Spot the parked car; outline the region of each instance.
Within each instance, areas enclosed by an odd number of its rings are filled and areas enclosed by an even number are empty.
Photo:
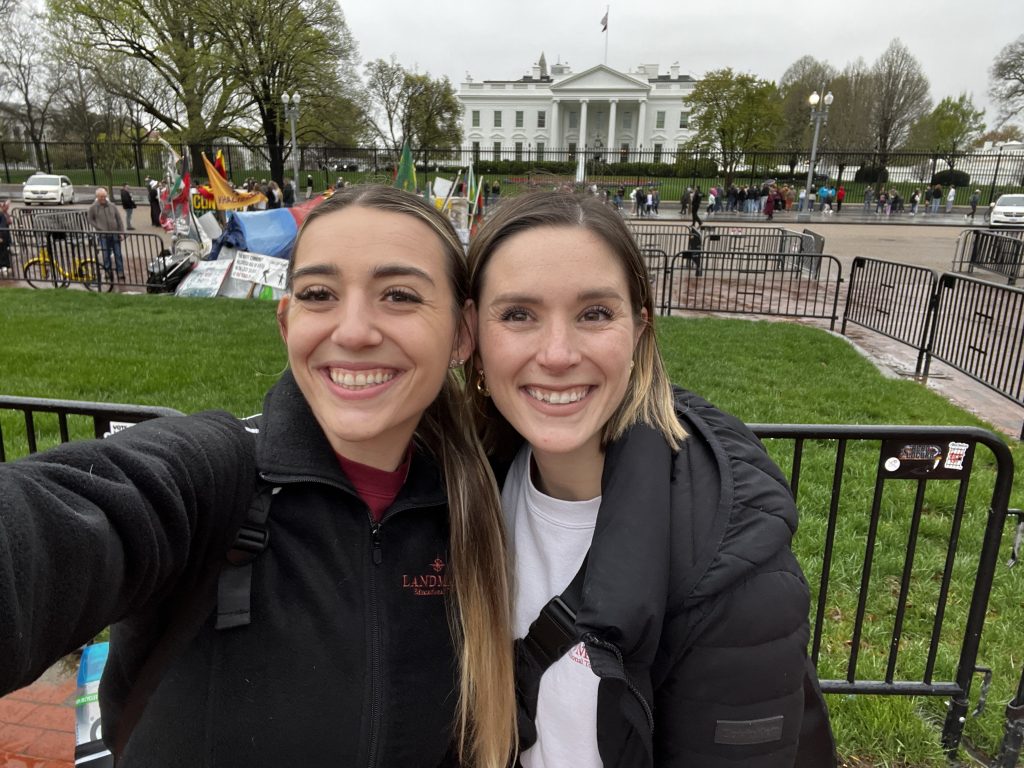
[[[73,203],[75,198],[74,188],[70,179],[66,176],[38,173],[28,178],[23,185],[23,201],[25,205],[51,202],[61,205],[65,203]]]
[[[1003,194],[997,200],[990,210],[990,225],[994,227],[1007,226],[1024,227],[1024,194]]]

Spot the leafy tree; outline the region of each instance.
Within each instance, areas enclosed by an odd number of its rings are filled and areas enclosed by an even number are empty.
[[[426,148],[450,147],[461,143],[461,130],[458,122],[461,111],[454,89],[447,77],[436,79],[428,75],[408,71],[392,56],[389,62],[379,58],[366,66],[368,109],[371,128],[378,139],[384,143],[396,162],[404,142],[408,140],[418,161]]]
[[[1024,34],[1014,41],[1005,46],[994,59],[990,71],[990,94],[999,107],[998,126],[1012,120],[1019,119],[1024,111]]]
[[[993,129],[984,133],[976,139],[975,144],[976,149],[982,147],[986,142],[1001,143],[1009,142],[1013,141],[1018,142],[1024,141],[1024,131],[1021,127],[1011,124],[1007,124],[997,129]]]
[[[934,151],[948,162],[951,170],[954,168],[958,153],[963,152],[974,143],[985,127],[983,120],[984,110],[976,109],[970,97],[965,93],[961,93],[956,99],[949,97],[942,99],[931,112],[918,120],[911,130],[908,146],[915,149]]]
[[[896,37],[889,45],[872,67],[874,95],[871,122],[880,164],[885,167],[891,150],[905,143],[912,125],[930,109],[929,83],[920,64],[901,41]]]
[[[200,145],[226,133],[240,119],[245,102],[237,95],[235,79],[229,68],[230,61],[216,39],[216,31],[198,19],[198,11],[206,4],[219,4],[223,0],[197,0],[190,4],[163,2],[159,0],[48,0],[51,17],[70,41],[93,52],[92,66],[110,92],[139,106],[160,127],[165,128],[182,142],[192,146],[194,157]],[[110,77],[101,70],[108,59],[126,59],[144,62],[154,78]]]
[[[353,115],[359,114],[355,103],[345,95],[358,89],[358,81],[355,72],[356,46],[339,7],[334,0],[279,0],[270,4],[248,0],[219,0],[199,3],[195,16],[211,30],[217,46],[226,57],[233,82],[248,114],[255,113],[256,119],[240,121],[236,130],[226,132],[256,150],[267,149],[272,179],[283,180],[286,149],[290,144],[290,129],[281,100],[283,94],[300,93],[302,97],[300,116],[311,109],[322,115],[334,110]],[[297,144],[304,131],[300,128],[311,124],[307,121],[297,126]],[[359,136],[357,121],[347,136]]]
[[[774,83],[761,80],[753,75],[733,72],[731,68],[709,71],[684,100],[690,107],[691,125],[696,126],[696,135],[687,143],[693,148],[718,152],[721,156],[726,185],[731,184],[736,168],[743,159],[746,152],[771,149],[783,123],[781,101]]]
[[[62,78],[63,62],[53,60],[49,38],[40,16],[19,8],[13,13],[4,45],[0,54],[0,84],[5,96],[0,101],[0,110],[23,129],[24,138],[31,143],[33,151],[32,162],[38,167],[42,167],[44,158],[42,145],[46,128],[52,114],[54,103]]]

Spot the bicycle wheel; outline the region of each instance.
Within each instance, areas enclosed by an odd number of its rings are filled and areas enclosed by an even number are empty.
[[[49,289],[59,287],[65,287],[67,283],[49,260],[35,258],[23,264],[23,275],[30,286],[36,289]]]
[[[92,291],[109,291],[113,289],[113,283],[105,278],[105,273],[100,264],[97,260],[84,260],[76,263],[75,270],[74,281],[83,283],[86,289]]]

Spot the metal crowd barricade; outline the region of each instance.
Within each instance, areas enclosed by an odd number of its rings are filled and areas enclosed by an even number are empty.
[[[76,401],[0,395],[0,462],[8,461],[8,453],[13,453],[12,457],[33,453],[72,440],[92,437],[101,438],[139,422],[163,416],[182,415],[180,411],[163,407]],[[10,434],[19,420],[24,429],[15,435]],[[19,413],[22,417],[12,416]],[[15,443],[15,437],[21,438]]]
[[[967,229],[959,235],[953,262],[953,271],[972,273],[975,268],[1001,275],[1007,279],[1009,285],[1015,285],[1017,280],[1024,276],[1024,230],[997,231],[978,229]]]
[[[848,322],[855,324],[918,349],[919,353],[915,373],[920,374],[923,366],[924,349],[927,341],[937,282],[935,271],[925,268],[857,256],[852,263],[841,333],[845,335]]]
[[[671,314],[676,311],[699,311],[827,319],[833,329],[838,316],[839,287],[842,281],[842,269],[838,260],[831,256],[769,253],[728,253],[704,249],[696,261],[691,253],[679,253],[672,257],[662,294],[661,314]],[[803,260],[815,260],[816,266],[805,268]]]
[[[77,209],[71,210],[57,210],[23,207],[12,209],[12,228],[18,230],[48,230],[52,231],[85,230],[90,229],[86,210]]]
[[[750,426],[789,473],[792,490],[801,511],[801,529],[820,549],[822,560],[803,563],[811,583],[817,583],[816,603],[813,607],[811,655],[826,693],[941,696],[949,701],[941,738],[944,749],[953,758],[961,741],[975,674],[985,675],[976,713],[982,708],[992,672],[979,665],[979,647],[1007,515],[1013,476],[1013,458],[1004,442],[990,432],[972,427],[922,427],[758,424]],[[980,445],[994,457],[995,473],[991,496],[968,493],[976,461],[986,474],[988,461],[975,456]],[[971,550],[960,534],[966,515],[987,514],[979,550]],[[900,652],[912,644],[924,651],[922,664],[907,662]],[[959,646],[958,661],[941,661],[942,642]],[[958,588],[971,593],[965,618],[956,611]],[[1017,735],[1008,708],[1006,732],[1010,750]],[[850,501],[859,489],[871,508],[856,508]],[[895,546],[900,554],[896,560],[881,557]],[[858,471],[866,463],[876,466],[871,475]],[[860,573],[847,569],[850,562],[856,563]],[[1013,767],[1016,758],[999,766]],[[1021,707],[1023,690],[1015,701]]]
[[[83,261],[89,261],[98,265],[95,271],[102,271],[102,283],[105,290],[112,288],[112,275],[103,271],[103,254],[100,239],[101,234],[89,228],[65,229],[47,216],[38,216],[34,223],[46,225],[38,228],[12,228],[12,265],[13,279],[26,280],[25,264],[34,260],[50,258],[71,280],[63,283],[82,283],[76,265]],[[149,267],[165,250],[164,240],[159,235],[127,232],[119,235],[125,275],[125,286],[145,288],[149,274]],[[55,271],[52,282],[55,286],[63,284],[61,271]],[[115,266],[111,255],[111,273]]]

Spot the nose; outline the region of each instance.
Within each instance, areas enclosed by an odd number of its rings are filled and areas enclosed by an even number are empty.
[[[549,324],[545,330],[537,356],[539,364],[552,371],[560,371],[568,369],[578,364],[581,358],[578,341],[578,337],[571,321],[565,320],[555,320]]]
[[[372,306],[357,296],[343,297],[335,313],[336,322],[331,333],[331,341],[344,349],[356,350],[376,346],[382,342],[383,336],[377,324]]]

